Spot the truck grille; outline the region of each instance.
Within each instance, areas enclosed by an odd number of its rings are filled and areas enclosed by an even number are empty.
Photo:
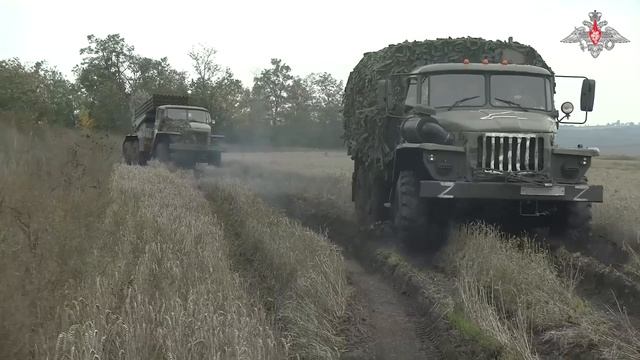
[[[202,144],[206,145],[209,136],[208,133],[200,132],[189,132],[184,135],[184,142],[190,144]]]
[[[526,134],[486,134],[478,137],[478,168],[502,171],[538,171],[543,169],[544,165],[544,138],[533,135]]]

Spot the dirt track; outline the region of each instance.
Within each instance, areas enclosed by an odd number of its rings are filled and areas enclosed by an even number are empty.
[[[421,329],[420,323],[421,317],[411,300],[399,293],[378,275],[369,273],[355,260],[347,260],[348,279],[354,290],[354,298],[357,318],[351,326],[356,326],[359,330],[351,329],[348,352],[344,354],[344,359],[435,359],[440,358],[434,346],[428,338],[426,329]]]

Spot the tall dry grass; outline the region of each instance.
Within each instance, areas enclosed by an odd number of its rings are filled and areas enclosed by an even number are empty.
[[[555,266],[546,250],[530,239],[509,237],[490,226],[472,224],[461,226],[452,236],[445,250],[446,262],[449,266],[449,271],[455,276],[460,294],[460,300],[467,316],[503,346],[504,358],[516,359],[521,358],[529,359],[538,357],[537,348],[547,352],[544,344],[550,341],[554,343],[552,350],[556,356],[560,354],[576,356],[583,353],[595,353],[606,358],[633,359],[640,356],[636,331],[620,313],[606,313],[596,309],[576,294],[574,290],[579,277],[578,269],[567,263],[561,270]]]
[[[228,188],[219,196],[225,196],[226,203],[213,209],[197,189],[192,173],[170,171],[156,164],[146,168],[117,165],[119,140],[75,131],[27,126],[21,129],[18,122],[0,122],[0,258],[0,358],[98,359],[113,358],[143,359],[152,358],[268,359],[295,358],[338,358],[343,342],[336,333],[336,326],[345,309],[346,286],[341,255],[323,237],[287,220],[266,206],[254,207],[250,196],[237,189]],[[251,248],[268,283],[255,292],[257,273],[238,272],[238,254]],[[235,231],[236,219],[225,225],[221,221],[233,212],[251,217],[251,232],[243,232],[241,242]],[[269,297],[255,296],[271,290]]]
[[[628,270],[640,278],[640,192],[637,187],[640,182],[640,159],[630,160],[602,160],[594,161],[593,167],[590,171],[589,178],[591,183],[604,185],[605,191],[605,198],[603,203],[594,205],[593,211],[594,219],[594,236],[603,237],[614,242],[627,251],[629,255]]]
[[[449,267],[446,272],[457,280],[458,300],[462,305],[466,316],[503,347],[503,358],[535,358],[539,356],[563,356],[593,355],[611,359],[624,358],[640,358],[640,347],[638,331],[629,321],[622,310],[603,311],[595,308],[573,290],[581,270],[568,262],[558,269],[546,252],[530,240],[510,238],[493,229],[473,226],[465,228],[454,234],[447,250]],[[333,204],[332,210],[351,217],[349,162],[345,155],[343,160],[326,161],[330,157],[318,152],[296,152],[291,153],[242,154],[233,158],[236,162],[227,171],[232,175],[241,178],[262,194],[284,193],[309,195],[325,199],[328,205]],[[591,184],[605,184],[605,203],[594,205],[594,222],[595,232],[613,239],[631,252],[636,249],[637,227],[640,223],[637,197],[640,193],[634,184],[639,175],[637,162],[607,160],[602,162],[595,162],[589,176]],[[636,268],[640,270],[640,252],[636,252]]]
[[[170,173],[165,167],[155,166],[144,168],[119,165],[114,170],[110,189],[112,202],[107,211],[105,222],[105,230],[113,249],[112,260],[101,274],[93,274],[93,284],[66,312],[66,330],[58,336],[54,357],[77,359],[88,357],[146,359],[156,358],[175,359],[203,358],[218,359],[279,359],[287,356],[286,343],[275,337],[272,330],[273,322],[258,303],[249,297],[244,283],[230,267],[222,225],[211,213],[201,193],[195,189],[192,175],[185,173]]]
[[[31,358],[53,349],[56,334],[65,317],[61,311],[67,299],[79,296],[79,291],[86,282],[102,272],[110,254],[104,249],[110,247],[102,236],[101,225],[109,202],[108,189],[111,167],[116,159],[112,140],[102,135],[74,132],[69,130],[29,125],[14,116],[0,116],[0,358],[7,359]]]
[[[291,343],[291,351],[306,359],[336,359],[340,357],[340,351],[344,346],[344,340],[338,335],[338,327],[345,314],[348,292],[343,258],[339,250],[324,237],[288,218],[278,211],[268,206],[243,183],[229,178],[213,178],[202,182],[214,212],[224,220],[234,262],[244,276],[254,284],[255,294],[277,319],[280,331]]]
[[[208,170],[204,174],[209,177],[224,177],[238,179],[252,191],[269,200],[277,200],[283,196],[301,196],[311,198],[317,203],[325,205],[333,214],[346,218],[353,218],[354,214],[353,204],[351,200],[351,175],[346,173],[342,168],[344,164],[340,165],[339,169],[332,171],[326,162],[321,166],[315,168],[315,157],[324,155],[314,155],[310,153],[308,161],[310,166],[297,168],[293,165],[302,163],[307,153],[300,153],[296,155],[289,153],[276,153],[275,160],[267,161],[269,156],[262,154],[236,154],[230,158],[236,160],[225,160],[225,167],[214,171]],[[293,156],[293,160],[288,162],[289,156]]]

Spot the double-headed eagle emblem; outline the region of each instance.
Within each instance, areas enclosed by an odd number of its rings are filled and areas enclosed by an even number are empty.
[[[609,26],[607,21],[601,19],[602,13],[595,10],[589,13],[589,17],[590,21],[583,21],[583,26],[575,28],[571,34],[562,40],[563,43],[578,43],[582,51],[588,50],[593,58],[597,58],[603,49],[609,50],[613,49],[616,43],[625,43],[630,41],[613,28]]]

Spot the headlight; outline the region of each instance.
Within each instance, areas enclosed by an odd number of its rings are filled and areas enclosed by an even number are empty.
[[[561,106],[561,110],[564,114],[568,115],[573,112],[574,108],[573,104],[570,102],[564,102]]]

